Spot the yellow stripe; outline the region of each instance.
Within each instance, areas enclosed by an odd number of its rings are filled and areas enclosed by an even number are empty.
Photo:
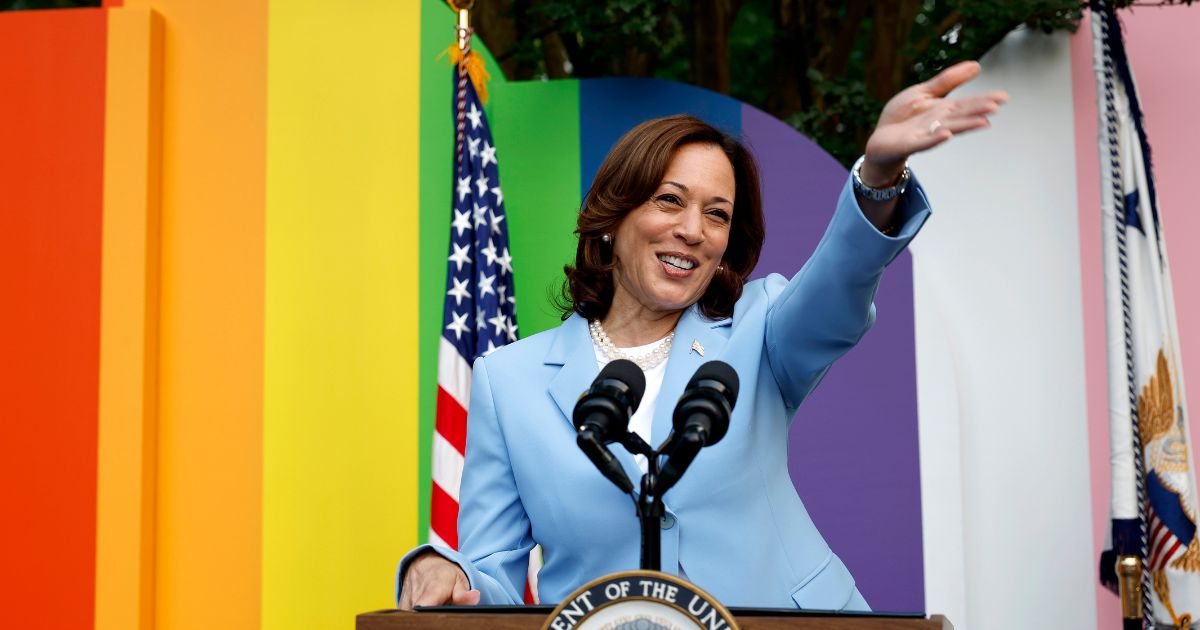
[[[127,0],[126,7],[151,7],[164,17],[164,45],[161,267],[155,627],[159,630],[257,629],[260,620],[261,542],[263,276],[266,108],[266,0]]]
[[[105,154],[102,258],[95,615],[96,630],[147,630],[153,627],[156,434],[159,221],[159,152],[161,145],[161,103],[162,23],[156,14],[144,8],[109,10],[106,69]]]
[[[416,541],[417,460],[418,84],[419,2],[364,0],[332,6],[325,0],[291,0],[271,3],[268,84],[266,303],[262,624],[263,629],[349,627],[356,613],[391,605],[391,577],[397,558]]]

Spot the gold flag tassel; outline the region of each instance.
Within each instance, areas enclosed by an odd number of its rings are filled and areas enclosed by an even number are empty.
[[[463,53],[458,44],[454,42],[438,58],[448,55],[451,65],[457,66],[465,63],[468,75],[480,99],[481,103],[486,104],[488,100],[487,83],[491,77],[481,56],[473,50],[467,50],[465,61]]]
[[[451,65],[456,67],[463,66],[482,104],[487,104],[488,98],[487,83],[491,77],[480,54],[470,49],[470,39],[473,32],[469,25],[469,12],[474,4],[474,0],[446,0],[458,15],[457,36],[456,41],[440,54],[437,58],[448,55]]]

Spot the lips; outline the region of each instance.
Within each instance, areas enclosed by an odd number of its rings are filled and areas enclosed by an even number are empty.
[[[675,254],[658,254],[657,257],[660,261],[671,267],[681,270],[686,271],[693,269],[697,265],[697,261],[692,257]]]

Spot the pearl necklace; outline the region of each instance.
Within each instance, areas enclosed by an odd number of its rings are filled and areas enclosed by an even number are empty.
[[[631,356],[615,346],[600,324],[599,320],[591,320],[589,325],[591,336],[595,343],[610,360],[624,359],[632,361],[643,370],[648,370],[655,367],[666,360],[671,348],[675,332],[673,330],[664,338],[648,353],[637,357]]]

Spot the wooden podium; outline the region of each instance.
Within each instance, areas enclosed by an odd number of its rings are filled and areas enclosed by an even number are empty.
[[[455,610],[450,607],[440,607],[434,610],[408,612],[392,609],[358,614],[356,622],[356,630],[385,630],[485,628],[497,630],[540,630],[553,609],[548,606],[529,606],[525,607],[484,607]],[[941,615],[933,615],[927,618],[911,615],[860,614],[824,614],[798,611],[793,614],[777,611],[731,608],[739,627],[744,630],[952,630],[952,624]]]

